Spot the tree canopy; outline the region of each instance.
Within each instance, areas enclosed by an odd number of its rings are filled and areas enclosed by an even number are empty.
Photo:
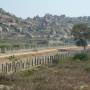
[[[82,23],[78,24],[77,24],[73,26],[72,30],[72,34],[76,39],[81,37],[82,35],[82,34],[86,33],[87,29],[87,25]],[[83,34],[83,36],[84,36],[84,35]]]
[[[84,47],[84,51],[87,45],[88,45],[86,40],[89,39],[90,39],[90,31],[89,27],[85,24],[83,23],[79,23],[81,24],[77,24],[73,26],[72,30],[72,34],[74,37],[76,41],[76,45],[79,46],[80,46]]]
[[[84,47],[84,51],[85,50],[87,45],[88,45],[86,40],[82,39],[78,39],[77,41],[76,39],[76,44],[77,46],[81,46]]]

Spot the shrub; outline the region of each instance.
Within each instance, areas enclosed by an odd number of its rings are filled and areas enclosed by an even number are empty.
[[[73,58],[75,60],[79,60],[84,61],[88,60],[88,55],[85,53],[77,53],[79,54],[75,54]]]
[[[0,81],[4,83],[8,82],[9,81],[14,81],[15,79],[13,74],[9,75],[3,73],[1,74],[0,75]],[[10,83],[9,82],[9,84],[10,84]]]

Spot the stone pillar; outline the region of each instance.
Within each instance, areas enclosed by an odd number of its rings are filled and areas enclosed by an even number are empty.
[[[44,64],[44,55],[42,58],[42,64]]]
[[[45,56],[45,64],[47,64],[47,56]]]
[[[39,59],[39,63],[41,66],[41,56]]]
[[[34,64],[33,59],[32,58],[31,62],[32,60],[32,68]]]
[[[38,56],[37,58],[37,67],[38,65]]]
[[[5,66],[6,66],[5,70],[6,68],[5,73],[8,73],[8,65],[7,62]]]
[[[36,67],[36,58],[37,60],[36,56],[34,61],[35,65]]]
[[[4,72],[4,64],[2,64],[2,65],[1,69],[2,67],[1,72]]]

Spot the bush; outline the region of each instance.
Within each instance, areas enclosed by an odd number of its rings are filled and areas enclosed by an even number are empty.
[[[85,53],[77,53],[79,54],[75,54],[73,58],[74,60],[78,60],[83,61],[88,60],[88,55]]]

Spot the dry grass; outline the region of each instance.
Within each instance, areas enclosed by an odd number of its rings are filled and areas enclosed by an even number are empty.
[[[0,79],[0,83],[4,85],[6,85],[14,88],[9,89],[11,88],[8,89],[10,90],[90,90],[90,61],[75,61],[69,60],[65,60],[63,61],[59,61],[61,62],[57,65],[51,65],[45,66],[41,66],[32,70],[31,70],[20,72],[10,76],[6,76],[5,75],[6,79]]]

